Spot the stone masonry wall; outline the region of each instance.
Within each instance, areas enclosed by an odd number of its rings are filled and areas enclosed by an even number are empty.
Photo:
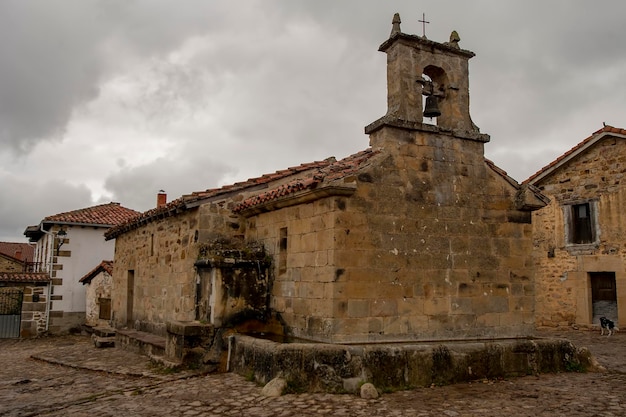
[[[348,224],[345,241],[340,241],[336,258],[347,269],[334,294],[340,310],[345,316],[334,323],[338,333],[348,334],[356,328],[369,339],[405,338],[438,339],[526,336],[532,331],[534,304],[534,289],[530,255],[531,241],[530,214],[514,209],[515,188],[485,165],[482,143],[449,136],[387,128],[372,134],[371,145],[383,147],[389,155],[387,160],[370,172],[369,178],[362,176],[357,194],[350,199],[349,210],[339,219]],[[365,215],[366,229],[362,229],[364,239],[351,239],[350,214],[353,210]],[[358,259],[350,255],[353,244],[360,248]]]
[[[311,203],[294,206],[262,214],[248,220],[247,233],[248,238],[262,243],[274,260],[274,278],[272,290],[271,308],[280,313],[282,317],[292,330],[294,336],[300,337],[325,339],[331,337],[334,308],[333,283],[341,274],[334,259],[335,231],[336,214],[345,204],[345,198],[325,198]],[[280,231],[285,228],[287,232],[286,250],[281,253],[280,244],[281,238]],[[281,263],[286,266],[281,271]]]
[[[263,242],[280,264],[280,229],[287,228],[286,268],[282,274],[276,265],[272,305],[282,316],[297,336],[332,342],[351,342],[389,340],[444,339],[523,336],[531,333],[534,321],[534,281],[532,267],[530,213],[514,210],[515,188],[486,166],[482,154],[482,143],[449,137],[382,129],[373,142],[385,147],[386,159],[368,171],[347,179],[358,183],[357,192],[351,197],[334,197],[258,215],[248,220],[247,237]]]
[[[197,257],[196,235],[199,225],[198,212],[194,210],[177,216],[158,220],[126,233],[116,238],[115,264],[113,274],[112,305],[114,326],[121,328],[130,323],[134,329],[153,332],[165,336],[166,321],[187,321],[195,319],[195,276],[194,263]],[[127,317],[127,289],[129,275],[134,276],[134,291],[132,317]]]
[[[112,304],[114,327],[124,327],[128,325],[127,310],[127,287],[129,271],[133,271],[135,292],[133,303],[133,316],[130,322],[135,329],[165,335],[167,321],[190,321],[196,319],[196,269],[193,264],[198,260],[199,244],[225,238],[238,239],[241,232],[238,220],[222,202],[204,204],[199,208],[152,222],[118,236],[116,240],[115,265],[113,275]]]
[[[591,294],[588,272],[616,272],[619,321],[626,322],[626,238],[626,226],[623,215],[626,205],[626,193],[624,189],[624,176],[626,172],[626,141],[614,138],[607,138],[599,142],[582,154],[536,184],[551,200],[551,204],[533,214],[534,235],[534,254],[537,273],[537,326],[547,326],[590,325],[592,320],[590,308]],[[593,245],[567,245],[565,239],[565,221],[562,205],[596,200],[597,216],[599,227],[599,242]]]
[[[22,272],[24,269],[24,265],[21,263],[5,257],[4,256],[0,256],[0,271],[5,272]]]
[[[46,333],[46,321],[47,317],[46,312],[47,286],[24,286],[24,298],[22,307],[21,328],[20,336],[23,338],[35,337]]]

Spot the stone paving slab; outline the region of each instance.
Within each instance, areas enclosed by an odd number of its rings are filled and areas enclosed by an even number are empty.
[[[195,375],[190,373],[163,373],[152,365],[147,358],[115,348],[95,349],[86,336],[55,337],[20,341],[0,340],[0,416],[87,416],[92,417],[130,415],[137,416],[310,416],[321,415],[344,416],[565,416],[626,416],[626,334],[619,333],[609,339],[593,332],[553,332],[547,335],[568,338],[580,346],[587,346],[608,371],[604,373],[575,373],[555,374],[418,389],[384,394],[377,400],[364,400],[354,395],[308,394],[290,394],[275,398],[263,397],[259,386],[236,374]]]
[[[31,354],[32,359],[69,367],[138,377],[147,377],[164,380],[183,378],[198,374],[197,372],[186,370],[173,373],[152,363],[148,357],[134,352],[116,348],[96,348],[91,339],[83,336],[67,336],[72,342],[70,346],[65,346]]]

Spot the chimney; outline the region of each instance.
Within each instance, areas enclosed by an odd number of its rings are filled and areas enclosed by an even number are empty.
[[[19,260],[22,260],[22,251],[18,249],[17,251],[16,249],[15,255],[14,257]]]
[[[157,195],[157,208],[164,206],[167,202],[167,195],[164,190],[159,190],[158,194]]]

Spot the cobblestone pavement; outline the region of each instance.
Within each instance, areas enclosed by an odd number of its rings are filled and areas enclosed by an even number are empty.
[[[51,337],[33,340],[0,340],[0,416],[87,416],[91,417],[128,415],[137,416],[312,416],[321,415],[344,416],[503,416],[626,416],[626,334],[619,333],[609,338],[599,336],[599,332],[582,331],[540,332],[541,336],[567,337],[578,346],[587,346],[608,371],[604,373],[577,373],[553,374],[493,381],[482,381],[384,394],[377,400],[364,400],[354,395],[308,394],[291,394],[276,398],[263,397],[259,386],[234,373],[199,375],[187,372],[164,373],[150,364],[147,358],[115,348],[96,350],[86,336]]]

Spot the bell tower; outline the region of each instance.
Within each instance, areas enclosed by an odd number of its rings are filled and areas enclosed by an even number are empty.
[[[479,128],[472,122],[469,111],[469,77],[468,62],[475,54],[459,47],[460,36],[453,30],[449,42],[441,43],[432,41],[423,36],[405,34],[401,32],[399,14],[395,13],[390,36],[378,49],[387,54],[387,73],[388,107],[386,115],[365,128],[367,135],[387,125],[408,129],[442,133],[465,139],[488,142],[490,136],[480,133]]]

